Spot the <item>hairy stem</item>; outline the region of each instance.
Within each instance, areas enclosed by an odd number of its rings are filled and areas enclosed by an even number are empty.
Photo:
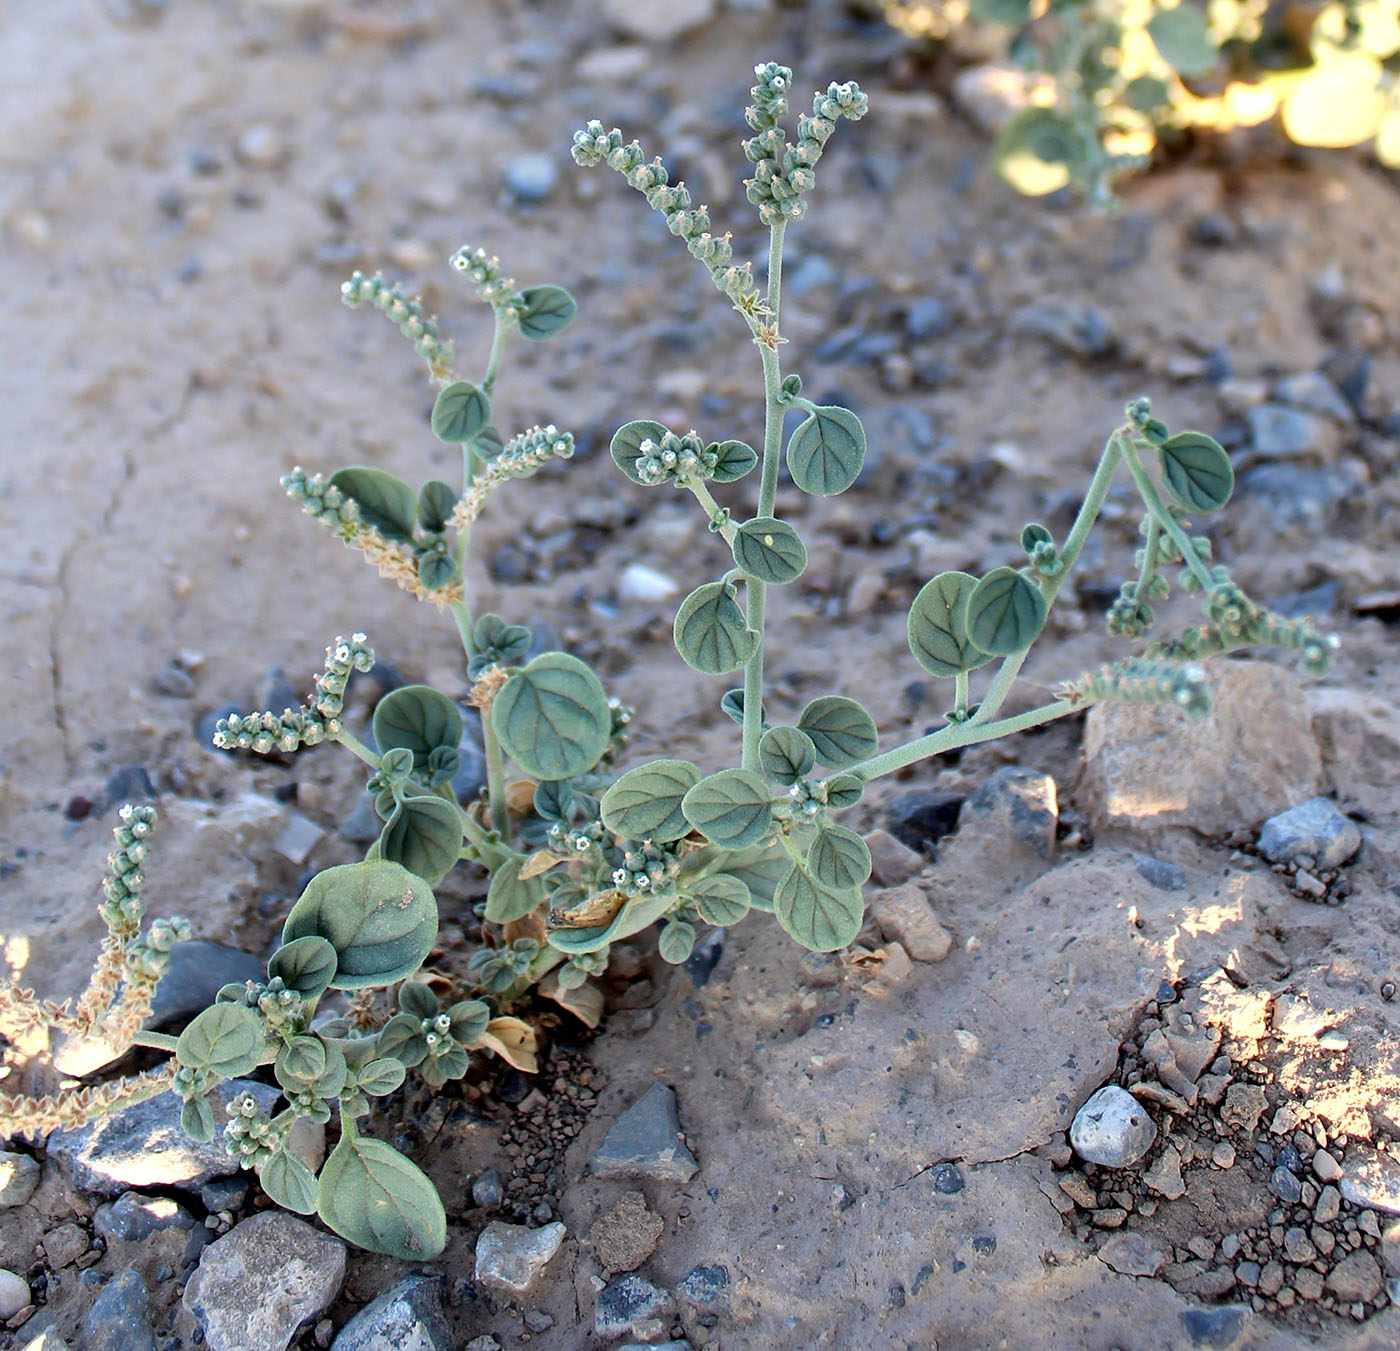
[[[489,395],[494,390],[505,339],[509,329],[505,306],[493,306],[494,327],[493,338],[486,370],[482,380],[482,389]]]
[[[1133,599],[1135,605],[1143,603],[1147,598],[1148,589],[1156,573],[1156,558],[1161,528],[1156,517],[1149,512],[1144,549],[1144,563],[1134,588]]]
[[[140,1030],[131,1039],[133,1045],[157,1049],[173,1053],[177,1050],[178,1037],[153,1031]]]
[[[343,745],[364,763],[377,770],[379,766],[379,756],[372,752],[342,721],[341,730],[332,738]]]
[[[698,479],[687,479],[684,485],[690,490],[705,511],[711,524],[722,513],[722,509],[709,491],[704,482]],[[732,544],[736,530],[733,524],[727,521],[717,531],[727,544]]]
[[[955,711],[959,714],[965,715],[968,709],[970,673],[966,671],[958,671],[955,677]]]
[[[481,722],[487,769],[487,785],[493,829],[509,844],[510,838],[504,754],[493,725],[489,707],[482,709]]]
[[[1125,435],[1122,439],[1124,459],[1136,486],[1152,518],[1168,536],[1181,554],[1186,564],[1208,595],[1214,588],[1215,582],[1206,566],[1197,554],[1186,533],[1167,508],[1143,465],[1132,442]]]

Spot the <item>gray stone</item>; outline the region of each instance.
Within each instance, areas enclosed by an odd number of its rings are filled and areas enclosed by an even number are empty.
[[[1174,1147],[1168,1146],[1145,1174],[1143,1180],[1149,1190],[1169,1200],[1179,1199],[1185,1192],[1181,1155]]]
[[[1287,377],[1278,382],[1274,391],[1275,397],[1283,403],[1325,416],[1339,423],[1348,424],[1355,421],[1355,415],[1352,407],[1339,389],[1328,376],[1320,371],[1308,371]]]
[[[1348,461],[1339,466],[1327,468],[1311,468],[1285,462],[1261,464],[1247,471],[1238,481],[1242,495],[1258,502],[1270,515],[1276,528],[1296,526],[1315,531],[1328,521],[1339,504],[1363,491],[1364,483],[1358,470]]]
[[[1118,341],[1111,322],[1103,312],[1079,300],[1047,300],[1030,304],[1017,311],[1010,320],[1010,331],[1014,334],[1025,334],[1040,337],[1069,354],[1087,360],[1100,360],[1108,357],[1117,349]]]
[[[125,1190],[157,1187],[195,1190],[215,1178],[231,1176],[240,1170],[237,1162],[224,1147],[221,1133],[203,1145],[190,1140],[179,1126],[181,1099],[168,1091],[76,1130],[56,1131],[47,1138],[46,1151],[65,1169],[75,1188],[113,1198]],[[245,1080],[231,1080],[219,1086],[214,1093],[216,1122],[224,1119],[229,1100],[250,1093],[265,1112],[270,1110],[279,1096],[278,1088]]]
[[[558,167],[554,156],[547,154],[526,154],[514,157],[506,164],[504,176],[507,188],[516,201],[523,204],[536,205],[545,202],[553,192],[558,180]]]
[[[0,1150],[0,1209],[22,1205],[29,1200],[39,1183],[41,1170],[37,1161],[27,1154]]]
[[[1362,841],[1359,829],[1329,798],[1318,795],[1267,820],[1259,837],[1259,851],[1272,862],[1288,862],[1300,855],[1312,856],[1319,868],[1336,868],[1350,859],[1360,847]]]
[[[5,1269],[0,1269],[0,1321],[7,1320],[17,1314],[31,1303],[31,1293],[27,1282],[16,1273]]]
[[[1166,1263],[1167,1255],[1144,1235],[1129,1231],[1113,1235],[1098,1252],[1098,1256],[1114,1271],[1124,1275],[1139,1277],[1152,1277],[1158,1274]]]
[[[634,561],[624,569],[618,581],[618,598],[623,601],[645,604],[656,604],[676,594],[679,584],[671,577],[657,569]]]
[[[1278,1198],[1289,1204],[1297,1204],[1302,1198],[1302,1185],[1300,1179],[1291,1171],[1283,1167],[1277,1167],[1271,1172],[1270,1183],[1271,1190]]]
[[[20,1336],[29,1339],[19,1344],[19,1351],[70,1351],[69,1344],[60,1336],[52,1319],[46,1310],[42,1310],[23,1325]]]
[[[595,1332],[602,1339],[616,1339],[634,1330],[634,1325],[643,1320],[667,1313],[672,1307],[671,1295],[634,1273],[628,1273],[608,1284],[599,1294],[595,1312]]]
[[[1386,1155],[1375,1155],[1365,1159],[1354,1158],[1349,1150],[1340,1187],[1341,1197],[1356,1205],[1393,1214],[1400,1214],[1400,1164]]]
[[[257,124],[243,132],[236,144],[236,154],[240,162],[250,167],[266,169],[278,167],[289,157],[290,151],[277,129],[267,124]]]
[[[200,1323],[211,1351],[283,1351],[299,1329],[320,1316],[339,1293],[345,1273],[346,1245],[300,1219],[280,1211],[269,1211],[245,1220],[204,1250],[198,1267],[185,1288],[183,1305]]]
[[[487,783],[487,768],[479,722],[473,722],[470,717],[464,716],[464,731],[458,749],[461,760],[459,769],[452,781],[452,788],[460,803],[469,804],[477,798]]]
[[[1165,891],[1176,891],[1184,889],[1188,880],[1185,870],[1176,865],[1142,853],[1133,853],[1133,862],[1139,874],[1154,888]]]
[[[925,861],[923,856],[883,829],[876,829],[864,837],[872,859],[872,879],[881,886],[890,887],[901,885],[921,870]]]
[[[83,1323],[82,1345],[85,1351],[155,1351],[156,1341],[148,1320],[149,1296],[144,1280],[138,1272],[128,1269],[103,1289],[88,1311]]]
[[[116,1201],[100,1205],[94,1214],[93,1225],[96,1232],[108,1240],[137,1241],[143,1240],[160,1231],[173,1228],[189,1230],[195,1226],[196,1220],[186,1209],[170,1198],[149,1196],[129,1191],[119,1196]]]
[[[1363,1249],[1352,1253],[1337,1265],[1328,1276],[1326,1282],[1327,1289],[1340,1300],[1346,1302],[1374,1300],[1382,1291],[1383,1281],[1379,1264],[1369,1251]]]
[[[1157,1135],[1156,1124],[1143,1106],[1130,1094],[1117,1085],[1106,1085],[1093,1094],[1075,1115],[1069,1133],[1070,1143],[1082,1159],[1104,1167],[1115,1168],[1129,1167],[1143,1157],[1151,1147]]]
[[[946,304],[936,296],[927,296],[914,301],[909,307],[904,316],[905,330],[914,341],[927,341],[943,335],[952,327],[953,321]]]
[[[945,960],[952,948],[952,937],[939,921],[922,888],[914,881],[902,886],[875,891],[870,899],[871,914],[885,939],[902,945],[910,958],[916,961],[933,963]]]
[[[712,1312],[726,1307],[730,1301],[730,1280],[727,1268],[720,1264],[695,1266],[682,1280],[676,1288],[677,1295],[687,1303],[704,1312]]]
[[[331,1345],[331,1351],[454,1351],[453,1339],[442,1308],[442,1278],[415,1273],[406,1277],[368,1304],[343,1326]]]
[[[675,1092],[668,1085],[654,1083],[611,1127],[593,1159],[593,1170],[597,1176],[643,1177],[662,1181],[687,1182],[698,1170],[698,1164],[688,1148],[680,1139]]]
[[[499,1173],[494,1169],[486,1169],[473,1180],[471,1190],[473,1204],[481,1208],[491,1210],[499,1208],[504,1202],[505,1192]]]
[[[983,823],[1044,859],[1052,858],[1054,851],[1058,814],[1056,783],[1051,776],[1033,768],[1018,766],[1007,766],[998,770],[966,800],[960,816],[959,836],[976,828]]]
[[[629,37],[648,42],[669,42],[710,23],[718,11],[718,0],[602,0],[602,17],[610,25]]]
[[[324,835],[323,829],[309,818],[299,812],[290,812],[287,817],[286,822],[273,843],[274,850],[287,860],[299,866],[305,863],[311,852]]]
[[[372,799],[368,794],[362,793],[356,799],[355,804],[337,828],[337,835],[343,840],[353,843],[368,843],[378,838],[384,824],[375,811]],[[471,794],[460,800],[470,802],[481,786],[476,783]]]
[[[1212,1351],[1226,1351],[1237,1344],[1243,1334],[1250,1311],[1246,1305],[1238,1304],[1205,1309],[1187,1309],[1181,1315],[1185,1329],[1193,1347],[1208,1348]]]
[[[886,804],[885,815],[889,830],[896,839],[914,851],[919,852],[956,830],[965,797],[961,794],[929,789],[914,789],[897,794]]]
[[[527,1294],[545,1267],[558,1251],[566,1234],[565,1225],[556,1221],[537,1229],[492,1220],[478,1237],[475,1253],[475,1279],[490,1288],[514,1295]]]
[[[1254,450],[1260,455],[1268,459],[1291,458],[1323,452],[1327,445],[1322,425],[1311,414],[1279,404],[1266,403],[1247,410],[1246,417]]]

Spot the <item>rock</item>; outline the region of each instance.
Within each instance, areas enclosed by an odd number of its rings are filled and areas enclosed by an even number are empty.
[[[1327,797],[1317,796],[1266,820],[1259,838],[1259,851],[1272,862],[1289,862],[1299,855],[1311,856],[1319,868],[1330,869],[1339,867],[1355,854],[1362,842],[1359,828]]]
[[[621,45],[614,47],[598,48],[584,54],[572,67],[573,78],[583,82],[616,85],[630,83],[646,71],[652,60],[651,54],[642,45]],[[789,280],[785,274],[784,283]]]
[[[1369,1251],[1363,1249],[1353,1253],[1338,1264],[1326,1278],[1326,1288],[1341,1301],[1349,1303],[1356,1301],[1370,1302],[1381,1293],[1383,1286],[1381,1270],[1375,1258]]]
[[[684,963],[684,968],[693,985],[699,989],[707,984],[723,955],[725,943],[725,928],[715,926],[702,934]]]
[[[16,1152],[0,1150],[0,1209],[26,1204],[39,1184],[41,1169],[37,1161],[29,1155]]]
[[[846,606],[846,614],[848,618],[857,618],[876,610],[882,599],[887,583],[883,569],[873,568],[863,571],[854,578],[847,593]]]
[[[960,1193],[965,1187],[965,1179],[956,1164],[951,1162],[942,1162],[933,1167],[930,1174],[933,1190],[939,1195],[954,1195]],[[1065,1150],[1065,1157],[1067,1162],[1069,1152]]]
[[[611,1126],[591,1165],[596,1176],[621,1176],[649,1178],[662,1181],[687,1182],[698,1170],[698,1165],[690,1151],[680,1139],[675,1092],[669,1086],[655,1083]]]
[[[1235,1083],[1227,1089],[1221,1114],[1223,1125],[1240,1134],[1248,1135],[1253,1133],[1267,1105],[1263,1090],[1260,1085],[1248,1083]]]
[[[1387,1155],[1374,1155],[1368,1158],[1358,1158],[1349,1149],[1340,1186],[1341,1197],[1356,1205],[1393,1214],[1400,1214],[1400,1164]]]
[[[601,11],[604,20],[630,38],[655,43],[670,42],[713,21],[718,9],[717,0],[603,0]]]
[[[485,1334],[471,1339],[465,1346],[464,1351],[500,1351],[501,1344],[493,1334]]]
[[[1313,1217],[1318,1224],[1328,1224],[1340,1214],[1340,1193],[1337,1187],[1329,1184],[1322,1188],[1314,1208]]]
[[[899,942],[913,961],[934,963],[946,958],[952,949],[952,938],[939,921],[920,886],[911,882],[899,887],[876,891],[870,899],[870,911],[886,940]]]
[[[1008,835],[1018,845],[1047,860],[1053,856],[1058,818],[1057,788],[1051,776],[1033,768],[1008,766],[998,770],[966,800],[960,815],[959,836],[982,827],[995,834],[1003,845]]]
[[[173,1228],[189,1230],[194,1228],[196,1221],[186,1209],[170,1198],[149,1196],[130,1191],[122,1193],[116,1201],[100,1205],[95,1212],[93,1223],[95,1231],[106,1240],[141,1241],[160,1231]]]
[[[1207,836],[1224,835],[1241,826],[1250,826],[1303,799],[1314,796],[1322,785],[1322,765],[1301,683],[1292,672],[1273,665],[1247,661],[1221,661],[1209,667],[1213,711],[1199,722],[1187,722],[1176,708],[1106,703],[1090,709],[1084,735],[1084,794],[1096,829],[1123,827],[1145,829],[1184,824]],[[1268,737],[1259,736],[1261,726],[1269,729]]]
[[[1016,67],[986,64],[969,66],[959,72],[953,82],[952,96],[954,104],[984,132],[991,136],[997,134],[1023,109],[1029,106],[1036,81],[1034,76]]]
[[[1326,1184],[1338,1181],[1342,1175],[1342,1168],[1333,1155],[1324,1149],[1318,1149],[1311,1160],[1312,1171],[1319,1181]]]
[[[1243,1303],[1206,1309],[1188,1309],[1182,1312],[1182,1322],[1193,1347],[1209,1348],[1213,1351],[1227,1351],[1238,1342],[1244,1330],[1250,1311]]]
[[[114,1198],[125,1190],[158,1187],[193,1191],[215,1178],[232,1176],[239,1171],[238,1163],[224,1147],[221,1132],[209,1143],[197,1144],[185,1136],[179,1125],[181,1100],[168,1091],[75,1130],[53,1132],[47,1139],[46,1150],[64,1169],[77,1189]],[[278,1088],[245,1080],[232,1080],[215,1089],[216,1120],[224,1119],[228,1102],[236,1096],[251,1093],[265,1112],[271,1109],[280,1094]]]
[[[1302,1183],[1294,1173],[1285,1167],[1275,1167],[1270,1176],[1270,1188],[1278,1198],[1288,1204],[1297,1204],[1302,1198]]]
[[[672,1306],[671,1297],[667,1292],[634,1273],[628,1273],[608,1284],[599,1294],[595,1311],[594,1327],[597,1337],[612,1340],[634,1331],[634,1325],[642,1321],[668,1312]]]
[[[1134,864],[1140,876],[1156,889],[1166,891],[1175,891],[1184,889],[1188,880],[1185,870],[1175,864],[1163,861],[1142,853],[1133,853]]]
[[[415,1273],[407,1276],[367,1305],[345,1324],[331,1344],[331,1351],[453,1351],[454,1342],[442,1308],[443,1277]]]
[[[890,831],[896,839],[914,851],[922,851],[957,829],[960,812],[965,800],[964,795],[929,789],[915,789],[898,794],[886,804],[885,817]]]
[[[1311,414],[1278,404],[1264,403],[1248,410],[1245,415],[1253,447],[1257,454],[1268,459],[1293,458],[1325,452],[1327,442],[1322,424]]]
[[[31,1295],[28,1283],[15,1273],[6,1269],[0,1269],[0,1321],[12,1318],[31,1303]]]
[[[1283,403],[1320,414],[1338,423],[1347,424],[1356,421],[1353,406],[1328,376],[1319,370],[1295,374],[1279,381],[1274,390],[1274,396]],[[1364,395],[1364,380],[1361,389]]]
[[[1125,1168],[1135,1163],[1145,1155],[1155,1140],[1157,1132],[1156,1124],[1143,1106],[1130,1094],[1117,1085],[1106,1085],[1093,1094],[1075,1115],[1070,1130],[1070,1143],[1078,1155],[1088,1162],[1111,1168]]]
[[[555,158],[548,154],[525,154],[516,156],[506,163],[504,174],[506,186],[516,202],[527,205],[535,205],[545,202],[553,192],[558,180],[558,168]]]
[[[464,717],[464,730],[458,749],[461,760],[460,768],[452,780],[453,791],[464,806],[475,800],[486,786],[488,772],[480,725],[468,717]],[[376,835],[382,825],[374,815]],[[373,814],[372,802],[370,808]]]
[[[893,887],[904,883],[921,870],[924,860],[922,856],[883,829],[875,829],[864,837],[871,854],[873,880],[882,887]]]
[[[475,1253],[475,1277],[478,1282],[507,1294],[522,1295],[529,1291],[544,1268],[558,1251],[566,1234],[565,1225],[556,1221],[537,1229],[492,1220],[478,1238]]]
[[[634,1270],[647,1260],[655,1250],[665,1227],[662,1218],[648,1210],[644,1195],[639,1191],[625,1192],[615,1207],[592,1224],[588,1237],[605,1272],[610,1275]]]
[[[1172,1024],[1163,1028],[1164,1038],[1179,1069],[1193,1083],[1199,1079],[1207,1066],[1214,1060],[1221,1043],[1222,1035],[1219,1028],[1209,1024],[1184,1027],[1179,1024]]]
[[[354,806],[341,822],[336,832],[339,838],[351,843],[366,844],[377,839],[383,828],[383,822],[374,810],[372,797],[363,793],[357,796]],[[478,783],[472,785],[472,791],[464,796],[459,793],[459,800],[465,803],[472,801],[482,785]]]
[[[709,1265],[697,1265],[684,1277],[675,1289],[679,1298],[703,1312],[714,1312],[727,1307],[730,1301],[730,1280],[727,1268],[719,1264]]]
[[[198,1320],[211,1351],[284,1351],[298,1330],[321,1315],[339,1293],[345,1272],[346,1250],[344,1243],[283,1211],[268,1211],[245,1220],[205,1249],[183,1295],[184,1307]]]
[[[105,1287],[89,1309],[83,1323],[83,1351],[155,1351],[156,1341],[148,1320],[149,1296],[146,1284],[138,1272],[128,1269]]]
[[[1123,1275],[1147,1277],[1156,1276],[1167,1262],[1167,1255],[1144,1235],[1133,1232],[1124,1232],[1113,1236],[1098,1252],[1098,1256],[1113,1270]]]
[[[1079,300],[1047,300],[1033,303],[1022,308],[1011,316],[1009,332],[1040,337],[1069,354],[1085,360],[1099,360],[1107,358],[1117,349],[1118,341],[1111,322],[1103,312]]]
[[[1169,1200],[1178,1199],[1185,1194],[1185,1186],[1182,1174],[1182,1161],[1180,1153],[1173,1147],[1168,1146],[1144,1176],[1144,1182],[1148,1189]]]
[[[661,602],[676,594],[679,589],[678,583],[663,572],[643,564],[634,562],[625,568],[618,582],[618,596],[621,601],[652,604]]]
[[[925,296],[914,301],[905,312],[904,319],[905,330],[909,337],[917,342],[929,341],[943,335],[953,327],[953,320],[947,305],[936,296]]]
[[[44,1254],[51,1269],[58,1270],[75,1262],[88,1251],[90,1244],[86,1230],[77,1223],[68,1222],[57,1226],[46,1234],[43,1241]]]
[[[322,828],[309,818],[299,812],[289,812],[284,826],[273,843],[273,849],[290,862],[299,866],[305,863],[311,852],[324,835]]]
[[[473,1204],[481,1208],[489,1210],[497,1209],[504,1203],[505,1195],[503,1183],[496,1169],[486,1169],[473,1180],[471,1190]]]
[[[176,663],[172,661],[158,671],[152,680],[156,691],[168,697],[188,699],[193,697],[197,690],[196,682],[190,674]]]

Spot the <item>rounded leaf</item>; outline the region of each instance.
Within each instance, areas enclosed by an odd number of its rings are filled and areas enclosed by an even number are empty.
[[[332,473],[329,483],[355,501],[361,520],[392,541],[411,541],[417,514],[417,498],[409,484],[384,470],[370,467],[347,467]]]
[[[869,849],[862,837],[844,826],[828,825],[821,829],[809,848],[807,856],[808,866],[814,879],[823,887],[839,892],[860,888],[871,875],[872,863]]]
[[[449,584],[456,575],[457,564],[450,554],[434,552],[426,552],[419,555],[416,562],[418,580],[427,591],[438,591]]]
[[[280,978],[288,989],[294,990],[305,999],[314,999],[330,986],[337,969],[337,955],[334,948],[326,939],[316,935],[309,935],[279,947],[268,962],[269,978]]]
[[[380,700],[374,712],[372,729],[381,754],[393,749],[407,749],[413,753],[413,770],[420,773],[427,769],[429,755],[439,747],[458,748],[462,734],[462,713],[454,701],[428,685],[419,684],[400,687]]]
[[[1181,506],[1191,512],[1200,513],[1217,510],[1227,503],[1234,488],[1234,471],[1229,456],[1216,441],[1204,433],[1189,431],[1172,436],[1160,446],[1163,480],[1171,497]]]
[[[1017,191],[1027,196],[1043,196],[1066,187],[1084,163],[1084,143],[1073,123],[1047,108],[1032,107],[1019,112],[999,133],[994,147],[994,161],[997,171]]]
[[[478,1041],[492,1020],[492,1010],[484,1001],[472,999],[457,1002],[447,1009],[452,1037],[468,1048]]]
[[[797,428],[788,442],[785,459],[795,485],[809,494],[827,496],[842,492],[854,483],[861,469],[866,449],[866,436],[858,417],[848,409],[838,406],[816,407]]]
[[[374,1043],[374,1056],[378,1058],[393,1058],[408,1067],[415,1067],[425,1059],[428,1053],[428,1047],[423,1034],[420,1018],[408,1013],[401,1013],[393,1016],[380,1030]]]
[[[727,690],[721,698],[720,705],[721,711],[738,725],[742,726],[744,721],[744,690],[740,687]]]
[[[1030,0],[970,0],[969,11],[971,17],[980,21],[994,23],[1010,27],[1017,27],[1025,24],[1029,19],[1031,5]]]
[[[726,868],[726,873],[740,880],[749,889],[751,908],[772,912],[775,890],[790,866],[790,859],[785,850],[776,846],[747,851],[731,860]]]
[[[236,1078],[249,1073],[259,1065],[264,1045],[262,1021],[256,1012],[245,1005],[230,1003],[217,1003],[197,1014],[180,1035],[175,1050],[180,1067],[205,1070],[224,1079]]]
[[[624,904],[610,922],[603,926],[553,929],[548,934],[549,947],[571,955],[593,952],[616,941],[620,941],[639,932],[660,918],[675,904],[676,896],[668,892],[635,899]]]
[[[759,743],[759,766],[769,779],[786,786],[793,785],[811,773],[816,763],[816,750],[811,738],[796,727],[780,726],[765,731]]]
[[[423,485],[418,495],[418,520],[425,530],[434,533],[440,533],[445,530],[458,500],[457,495],[447,483],[437,480],[430,480]]]
[[[855,774],[842,773],[833,775],[824,781],[826,796],[826,805],[833,810],[842,810],[855,805],[862,798],[865,785],[865,781]]]
[[[725,873],[718,873],[701,878],[686,890],[705,922],[718,926],[730,926],[742,920],[750,911],[752,903],[749,887],[741,878]]]
[[[718,461],[707,476],[715,482],[728,483],[740,480],[758,465],[758,456],[755,450],[746,443],[738,440],[725,440],[714,447]]]
[[[342,1238],[361,1247],[409,1261],[429,1260],[442,1252],[446,1242],[446,1217],[440,1198],[431,1180],[409,1160],[383,1141],[347,1132],[325,1163],[316,1190],[316,1209],[327,1225]]]
[[[269,1199],[280,1208],[299,1214],[308,1215],[314,1213],[316,1208],[316,1177],[309,1167],[289,1149],[282,1147],[258,1170],[259,1183]]]
[[[950,677],[971,671],[991,660],[990,656],[977,650],[969,637],[967,623],[967,602],[977,584],[977,578],[961,571],[949,571],[937,575],[924,585],[916,596],[909,612],[907,628],[909,647],[915,658],[924,669],[937,676]]]
[[[486,428],[490,421],[491,405],[489,397],[480,387],[468,381],[457,381],[442,389],[436,399],[431,418],[432,430],[439,439],[447,443],[458,444],[470,441]]]
[[[616,835],[629,839],[665,843],[681,839],[691,829],[682,810],[683,796],[702,778],[699,769],[689,761],[666,759],[640,766],[623,775],[604,794],[601,801],[602,823]]]
[[[1126,85],[1123,92],[1123,102],[1130,108],[1141,113],[1150,114],[1168,105],[1171,100],[1171,87],[1163,80],[1154,76],[1144,75],[1135,78]]]
[[[864,913],[864,904],[860,891],[834,892],[818,885],[804,870],[792,866],[780,881],[774,894],[774,914],[782,928],[800,944],[812,951],[833,951],[848,945],[859,931]]]
[[[772,791],[766,781],[756,772],[740,769],[723,770],[704,779],[688,790],[681,805],[687,821],[712,843],[731,849],[740,849],[756,844],[765,837],[772,825]]]
[[[555,335],[568,326],[577,315],[577,303],[569,291],[557,285],[540,285],[527,288],[520,293],[517,311],[520,333],[529,340],[542,340]]]
[[[1044,625],[1047,609],[1043,593],[1024,573],[1009,567],[1000,567],[989,573],[976,584],[967,601],[967,633],[977,649],[995,656],[1006,656],[1028,648]]]
[[[492,704],[492,724],[504,749],[524,771],[540,781],[571,778],[592,769],[607,748],[613,724],[606,694],[596,675],[580,659],[564,653],[547,652],[510,676]]]
[[[1187,78],[1203,76],[1213,69],[1219,57],[1218,50],[1210,36],[1205,14],[1187,0],[1183,0],[1172,9],[1157,9],[1147,24],[1147,31],[1164,60],[1180,75]]]
[[[680,965],[688,959],[693,949],[696,937],[695,927],[685,920],[671,920],[663,927],[658,940],[658,950],[663,960],[674,965]]]
[[[180,1125],[183,1132],[189,1139],[197,1143],[208,1143],[213,1139],[215,1128],[215,1120],[212,1107],[207,1098],[200,1097],[184,1102],[180,1112]]]
[[[390,984],[409,976],[421,966],[435,942],[438,929],[437,905],[429,884],[396,862],[378,860],[332,867],[314,876],[285,920],[283,943],[313,934],[327,939],[337,951],[338,964],[332,988],[353,989]]]
[[[488,462],[496,458],[504,448],[505,441],[498,428],[493,425],[486,425],[472,439],[472,447],[478,455]]]
[[[430,986],[423,982],[411,980],[403,982],[399,989],[398,998],[399,1007],[405,1013],[420,1020],[437,1016],[440,1011],[439,999]]]
[[[439,883],[458,862],[464,834],[460,813],[456,804],[434,795],[414,795],[403,798],[386,823],[379,838],[379,857],[400,864],[431,885]]]
[[[485,916],[492,923],[507,924],[523,918],[538,908],[546,898],[545,880],[538,876],[522,879],[519,874],[526,860],[513,855],[498,866],[492,876],[488,892]]]
[[[405,1067],[401,1061],[392,1057],[381,1057],[369,1061],[356,1072],[356,1088],[370,1096],[386,1096],[399,1088],[405,1080]]]
[[[694,669],[706,674],[722,674],[745,664],[757,648],[759,635],[747,626],[744,615],[735,601],[732,588],[722,582],[702,584],[687,597],[678,610],[673,629],[675,645],[685,662]]]
[[[802,574],[807,564],[807,550],[793,526],[772,517],[758,517],[744,523],[735,532],[732,549],[736,563],[749,576],[759,581],[775,585],[787,584]]]
[[[288,1082],[306,1084],[316,1081],[324,1074],[327,1064],[326,1048],[317,1036],[297,1035],[283,1045],[277,1056],[275,1071],[279,1083],[285,1087]]]
[[[645,486],[649,486],[638,473],[637,462],[642,458],[641,445],[647,441],[659,444],[667,429],[660,423],[650,420],[634,420],[625,424],[616,431],[611,439],[610,452],[615,463],[632,482]]]
[[[878,731],[873,718],[857,701],[840,696],[822,696],[809,703],[798,720],[798,728],[812,740],[819,762],[833,769],[844,769],[874,754],[878,747]]]

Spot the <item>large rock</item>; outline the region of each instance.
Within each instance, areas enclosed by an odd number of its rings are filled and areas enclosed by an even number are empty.
[[[940,858],[946,867],[978,871],[997,876],[1008,885],[1020,885],[1043,873],[1054,858],[1058,816],[1058,795],[1055,779],[1039,770],[1022,766],[1006,766],[995,772],[963,803],[957,833],[940,847]]]
[[[284,1351],[300,1327],[319,1317],[339,1293],[345,1272],[346,1248],[341,1241],[284,1212],[271,1210],[244,1221],[204,1250],[198,1267],[186,1286],[183,1303],[199,1322],[211,1351]]]
[[[652,42],[670,41],[711,22],[717,14],[718,0],[602,0],[602,16],[606,22],[629,37]]]
[[[1336,868],[1350,859],[1361,846],[1361,834],[1355,823],[1345,816],[1331,799],[1319,795],[1267,820],[1260,835],[1258,845],[1260,853],[1272,862],[1288,862],[1300,855],[1310,855],[1321,868]]]
[[[1315,796],[1323,785],[1321,760],[1301,682],[1290,670],[1264,663],[1219,661],[1208,664],[1213,708],[1201,722],[1189,722],[1176,707],[1105,703],[1090,710],[1084,736],[1084,795],[1096,828],[1122,827],[1148,830],[1166,826],[1186,826],[1211,837],[1252,825],[1300,801]]]
[[[156,1351],[156,1341],[148,1320],[149,1308],[149,1294],[142,1276],[134,1270],[126,1270],[103,1289],[88,1311],[83,1324],[82,1348],[86,1351]]]
[[[685,1183],[699,1168],[694,1156],[680,1139],[675,1092],[668,1086],[656,1082],[611,1127],[593,1159],[593,1169],[596,1175],[638,1177]]]
[[[0,1209],[21,1205],[28,1201],[37,1187],[40,1179],[40,1166],[31,1156],[17,1152],[0,1151]]]
[[[1076,1114],[1071,1125],[1069,1136],[1071,1145],[1083,1160],[1108,1168],[1125,1168],[1135,1163],[1148,1152],[1156,1138],[1157,1128],[1146,1108],[1124,1089],[1115,1085],[1108,1085],[1095,1092]]]
[[[331,1351],[453,1351],[453,1339],[442,1309],[442,1278],[415,1273],[408,1276],[360,1310],[341,1330],[332,1344]]]
[[[492,1220],[479,1235],[475,1252],[475,1277],[478,1282],[509,1295],[522,1295],[528,1293],[548,1263],[559,1250],[566,1233],[563,1223],[554,1222],[537,1229]]]

